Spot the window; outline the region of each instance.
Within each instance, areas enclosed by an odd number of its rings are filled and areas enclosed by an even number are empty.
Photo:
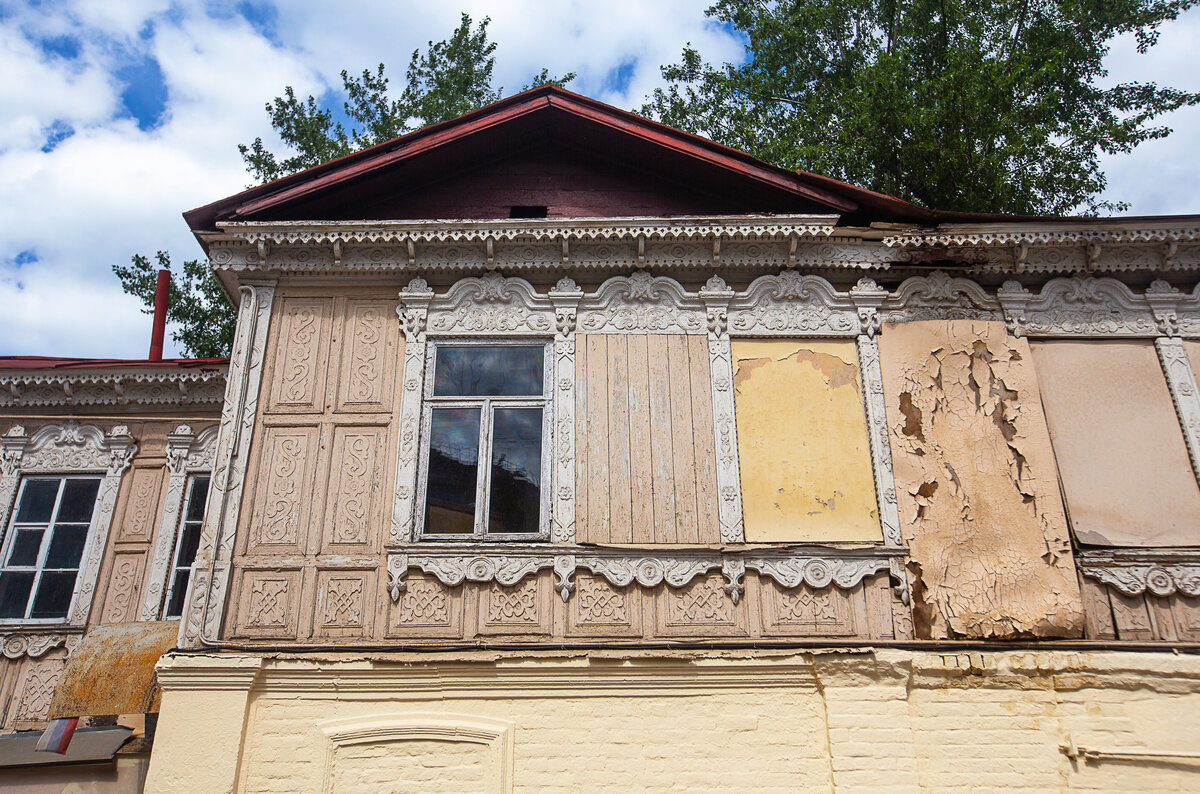
[[[181,618],[187,593],[191,570],[198,548],[210,479],[208,474],[189,476],[184,508],[175,549],[163,614],[164,618]]]
[[[68,617],[101,481],[99,477],[29,477],[22,481],[14,517],[6,537],[2,554],[3,565],[0,569],[0,619],[60,620]]]
[[[549,511],[547,440],[550,434],[549,370],[551,344],[471,343],[444,342],[431,345],[423,423],[422,469],[424,473],[421,538],[445,540],[532,540],[546,537]]]

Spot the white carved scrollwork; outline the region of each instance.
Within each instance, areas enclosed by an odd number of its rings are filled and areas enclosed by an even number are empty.
[[[556,325],[555,309],[545,296],[537,294],[527,281],[517,278],[505,278],[494,271],[477,278],[471,277],[459,279],[448,292],[431,300],[426,327],[428,333],[440,335],[468,334],[473,335],[534,335],[547,336],[554,332]]]
[[[1182,339],[1167,337],[1155,338],[1155,345],[1184,437],[1194,475],[1200,483],[1200,394]]]
[[[192,570],[178,641],[181,648],[198,648],[218,641],[229,580],[228,572],[242,501],[242,493],[256,413],[272,305],[275,291],[274,282],[251,282],[242,284],[225,398],[212,461],[212,471],[198,551]]]
[[[745,559],[745,566],[770,577],[786,588],[793,588],[803,584],[818,589],[834,585],[846,589],[856,586],[863,578],[885,570],[890,570],[888,557],[845,558],[831,557],[779,556],[762,556],[748,555]]]
[[[813,275],[802,275],[793,270],[785,270],[777,276],[762,276],[754,280],[746,291],[733,298],[729,305],[729,326],[731,335],[800,337],[807,336],[829,337],[850,336],[859,333],[859,321],[854,303],[848,294],[838,292],[826,279]]]
[[[1200,561],[1194,564],[1169,564],[1090,565],[1083,562],[1080,567],[1083,575],[1115,588],[1127,595],[1134,596],[1148,591],[1155,596],[1168,596],[1177,592],[1193,597],[1200,595]]]
[[[554,425],[553,440],[554,447],[551,497],[551,531],[554,542],[569,543],[575,542],[576,486],[575,470],[576,448],[575,428],[576,386],[575,361],[578,304],[583,295],[573,280],[565,278],[559,281],[550,295],[556,318],[554,349],[555,358],[553,392]]]
[[[1159,333],[1153,312],[1144,297],[1135,295],[1122,283],[1114,279],[1078,275],[1071,278],[1059,278],[1048,281],[1036,296],[1015,281],[1007,281],[996,294],[1003,307],[1006,322],[1014,336],[1029,335],[1047,337],[1074,336],[1154,337]]]
[[[5,637],[0,645],[0,650],[6,658],[13,659],[24,657],[37,658],[58,647],[65,647],[70,655],[82,637],[82,633],[41,632],[22,632],[11,634]]]
[[[221,363],[209,366],[185,369],[174,367],[149,368],[145,367],[122,369],[107,367],[102,370],[45,373],[22,371],[0,373],[0,408],[122,405],[187,406],[220,404],[225,387],[225,367]]]
[[[665,277],[655,277],[644,271],[638,271],[627,277],[613,277],[604,282],[596,293],[590,295],[578,308],[578,330],[593,333],[620,333],[624,332],[701,334],[706,331],[708,320],[705,306],[695,294],[686,292],[676,280]]]
[[[897,290],[885,299],[880,309],[884,321],[893,322],[958,319],[997,320],[1002,319],[1001,307],[997,299],[989,294],[976,282],[962,278],[952,278],[941,271],[934,271],[928,276],[912,277],[901,283]]]

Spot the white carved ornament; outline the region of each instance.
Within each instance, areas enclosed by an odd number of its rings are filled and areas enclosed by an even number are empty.
[[[1130,596],[1139,595],[1148,591],[1155,596],[1168,596],[1178,592],[1193,597],[1200,595],[1200,558],[1192,563],[1132,564],[1113,565],[1081,563],[1080,567],[1083,575],[1115,588]]]
[[[202,368],[188,369],[171,368],[153,369],[138,367],[115,371],[58,373],[0,372],[0,408],[117,405],[215,405],[221,402],[225,390],[226,368],[222,363]]]
[[[1079,275],[1068,279],[1062,278],[1051,280],[1035,295],[1015,281],[1005,282],[997,294],[1010,330],[1014,336],[1060,337],[1087,336],[1153,337],[1159,334],[1158,325],[1146,297],[1136,295],[1121,282],[1110,278],[1097,278]]]

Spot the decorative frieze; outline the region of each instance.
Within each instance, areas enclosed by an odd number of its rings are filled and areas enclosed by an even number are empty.
[[[1158,324],[1145,297],[1136,295],[1121,282],[1114,279],[1078,275],[1068,279],[1063,278],[1050,280],[1036,295],[1015,281],[1007,281],[997,292],[1010,332],[1015,336],[1063,337],[1086,336],[1133,337],[1153,337],[1159,335]]]
[[[0,372],[0,408],[80,407],[93,406],[215,406],[220,404],[225,390],[226,368],[222,362],[184,370],[177,367],[107,367],[100,371],[81,369],[54,373],[21,371]]]
[[[1178,592],[1190,597],[1200,596],[1200,553],[1179,551],[1128,550],[1085,551],[1078,554],[1077,561],[1082,575],[1114,588],[1128,596],[1136,596],[1148,592],[1156,596],[1168,596]]]

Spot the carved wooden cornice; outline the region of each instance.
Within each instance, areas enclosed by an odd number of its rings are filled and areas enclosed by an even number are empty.
[[[106,368],[102,371],[73,370],[69,372],[27,370],[0,372],[0,408],[80,406],[139,406],[194,405],[219,406],[223,399],[226,381],[226,368],[222,364],[209,367],[182,370],[176,367],[151,368],[145,367],[118,369]]]
[[[1130,549],[1126,550],[1086,550],[1078,553],[1076,559],[1082,575],[1112,587],[1129,596],[1141,595],[1147,591],[1156,596],[1168,596],[1178,592],[1193,597],[1200,595],[1200,549],[1176,549],[1168,550]]]

